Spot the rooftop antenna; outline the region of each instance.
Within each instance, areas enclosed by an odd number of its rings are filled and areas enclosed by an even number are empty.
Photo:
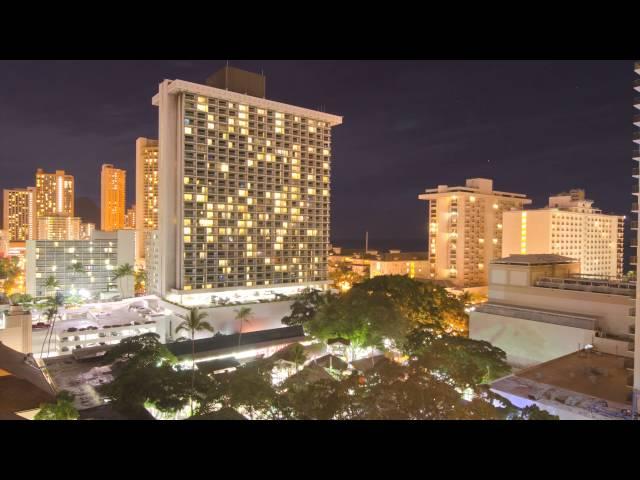
[[[365,254],[369,253],[368,252],[368,231],[366,231],[365,236]]]

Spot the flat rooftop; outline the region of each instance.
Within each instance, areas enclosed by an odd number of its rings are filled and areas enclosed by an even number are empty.
[[[630,394],[632,389],[627,384],[631,371],[626,368],[629,358],[599,352],[591,349],[578,351],[526,369],[493,382],[492,389],[511,394],[526,399],[560,403],[572,407],[611,417],[619,417],[621,410],[630,409],[631,405]]]
[[[494,260],[490,263],[498,264],[521,265],[538,265],[561,264],[576,263],[579,260],[564,256],[552,254],[514,254],[506,257]]]

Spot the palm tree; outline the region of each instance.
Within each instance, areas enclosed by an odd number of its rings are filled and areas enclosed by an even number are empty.
[[[240,346],[241,342],[242,329],[245,322],[250,323],[249,319],[252,315],[252,311],[250,307],[242,307],[239,309],[233,311],[236,313],[235,319],[239,321],[240,329],[239,328],[238,346]]]
[[[114,274],[114,280],[119,280],[118,284],[120,288],[120,293],[124,299],[124,293],[122,289],[121,282],[120,280],[127,277],[132,277],[136,274],[134,268],[130,263],[125,263],[115,269]]]
[[[45,336],[41,350],[40,356],[42,359],[45,342],[47,345],[47,358],[49,355],[51,341],[56,321],[59,315],[59,308],[64,305],[64,297],[61,293],[57,292],[55,296],[49,297],[47,301],[47,306],[44,315],[47,319],[49,324],[49,328],[47,333]],[[48,336],[48,342],[46,341]]]
[[[54,292],[58,289],[59,289],[61,284],[60,283],[54,276],[50,276],[46,279],[45,284],[45,292],[48,290],[54,290]]]
[[[176,332],[184,330],[190,332],[192,345],[192,377],[191,388],[192,392],[191,399],[191,413],[193,416],[193,403],[195,376],[195,333],[198,331],[205,331],[213,332],[214,330],[212,326],[207,322],[202,320],[209,315],[205,312],[200,312],[198,308],[194,308],[189,311],[189,315],[177,315],[184,320],[176,327]]]
[[[84,266],[80,263],[76,261],[76,262],[71,263],[70,267],[69,265],[69,270],[75,274],[81,274],[86,273]]]

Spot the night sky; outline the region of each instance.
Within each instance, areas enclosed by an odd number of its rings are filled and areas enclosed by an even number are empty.
[[[332,239],[336,245],[358,246],[368,229],[372,248],[426,249],[426,205],[416,195],[439,184],[462,185],[466,177],[493,177],[495,189],[528,194],[538,207],[545,206],[547,195],[581,186],[603,211],[628,214],[631,202],[633,62],[622,61],[259,61],[231,61],[231,65],[267,75],[267,98],[344,116],[344,123],[333,130],[332,211]],[[100,204],[100,164],[111,163],[128,171],[127,204],[135,202],[135,139],[140,136],[157,138],[157,111],[150,101],[162,79],[180,79],[201,83],[226,61],[220,60],[203,61],[0,61],[0,188],[33,186],[36,168],[63,169],[76,177],[76,197],[88,197]]]

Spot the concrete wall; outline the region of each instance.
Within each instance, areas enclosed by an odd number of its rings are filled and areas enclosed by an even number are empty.
[[[32,322],[30,313],[18,313],[4,312],[4,328],[0,328],[0,342],[17,351],[24,353],[32,353]]]
[[[588,344],[592,344],[595,336],[595,331],[522,319],[474,311],[470,315],[469,335],[471,339],[487,341],[507,352],[507,360],[510,365],[517,367],[527,367],[569,354]]]

